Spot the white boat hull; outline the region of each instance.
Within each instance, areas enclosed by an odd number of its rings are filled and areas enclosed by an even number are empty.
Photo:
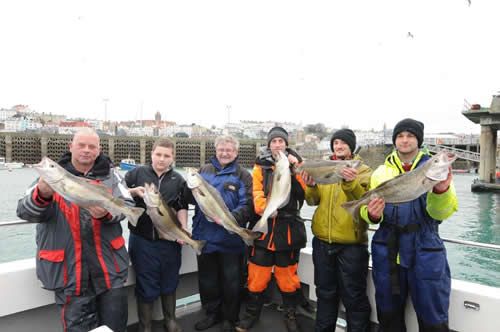
[[[40,284],[36,278],[35,265],[35,259],[27,259],[18,261],[0,264],[0,285],[2,285],[2,296],[4,300],[0,302],[0,331],[52,331],[60,329],[57,310],[54,304],[54,297],[52,292],[40,288]],[[500,288],[490,287],[464,281],[452,280],[452,289],[449,314],[449,325],[452,330],[464,332],[491,332],[498,331],[498,314],[500,306]],[[312,300],[316,300],[311,247],[302,250],[298,271],[302,282],[309,285],[309,296]],[[190,247],[183,246],[181,274],[185,276],[196,271],[197,267],[195,253]],[[129,325],[137,322],[134,293],[135,273],[131,267],[127,284],[129,288]],[[406,319],[408,332],[418,332],[418,326],[411,301],[409,301],[406,311]],[[374,289],[370,271],[368,279],[368,293],[372,307],[371,321],[377,323],[374,297]],[[158,302],[155,308],[155,319],[161,319],[162,315]],[[193,292],[197,294],[197,283],[193,283],[188,286],[193,288]],[[473,309],[475,303],[479,310]]]

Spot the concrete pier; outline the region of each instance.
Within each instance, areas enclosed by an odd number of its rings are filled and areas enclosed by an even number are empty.
[[[480,148],[480,166],[479,168],[480,182],[484,186],[490,184],[495,187],[497,160],[497,132],[500,128],[500,95],[494,95],[491,104],[490,108],[484,108],[474,105],[469,109],[462,112],[463,115],[473,122],[481,125]]]

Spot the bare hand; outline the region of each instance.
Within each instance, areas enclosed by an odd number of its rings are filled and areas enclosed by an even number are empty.
[[[452,180],[452,169],[450,165],[448,175],[446,179],[438,183],[434,186],[434,189],[439,192],[445,192],[448,188],[449,187]]]
[[[92,207],[88,207],[87,209],[93,218],[98,219],[102,218],[108,214],[108,211],[105,209],[101,207],[97,206],[90,206]]]
[[[39,193],[42,198],[48,198],[52,197],[55,192],[54,191],[48,184],[48,183],[41,178],[39,180],[38,187],[38,191]]]
[[[298,163],[298,159],[294,156],[290,154],[288,156],[288,160],[290,165],[294,165],[294,164]]]
[[[343,177],[346,182],[350,182],[356,179],[358,173],[357,169],[351,168],[343,168],[341,171],[341,173]]]
[[[377,198],[370,201],[367,206],[367,209],[369,217],[372,222],[379,222],[381,219],[385,205],[385,200],[382,198]]]
[[[129,192],[133,198],[134,197],[138,196],[142,198],[143,198],[145,193],[145,187],[141,186],[140,186],[133,188],[129,189]]]
[[[314,181],[313,180],[312,176],[311,176],[306,172],[301,170],[300,175],[306,185],[310,187],[314,187],[316,185]]]

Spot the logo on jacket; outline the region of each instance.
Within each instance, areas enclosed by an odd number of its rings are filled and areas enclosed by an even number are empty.
[[[228,189],[232,191],[236,191],[236,189],[234,185],[230,184],[229,186],[228,184]]]

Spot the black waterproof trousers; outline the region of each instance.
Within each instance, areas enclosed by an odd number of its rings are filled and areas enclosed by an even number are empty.
[[[369,319],[371,310],[366,291],[369,253],[366,245],[328,243],[313,237],[313,246],[314,275],[317,299],[316,331],[335,331],[340,299],[346,308],[347,332],[368,332],[370,326]]]
[[[213,253],[202,254],[197,257],[198,267],[199,289],[202,305],[206,312],[207,316],[212,316],[217,318],[217,320],[224,320],[232,322],[234,324],[238,321],[240,308],[240,291],[242,283],[242,275],[243,253],[232,254],[234,253],[211,252]]]
[[[61,311],[63,331],[68,332],[86,332],[102,325],[105,325],[116,332],[127,332],[128,310],[128,290],[123,287],[121,288],[111,289],[99,295],[92,294],[92,290],[80,296],[65,296],[62,291],[55,292],[56,302]]]

